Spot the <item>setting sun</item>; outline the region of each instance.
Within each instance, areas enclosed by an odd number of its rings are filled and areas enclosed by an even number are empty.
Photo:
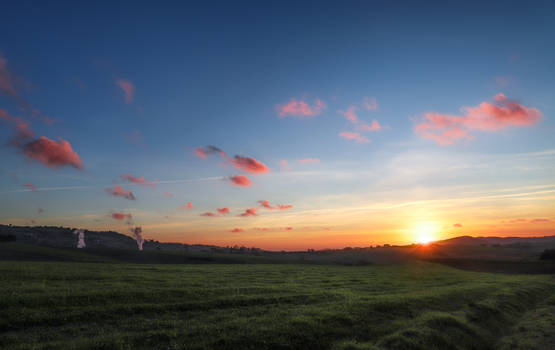
[[[439,227],[436,223],[426,222],[415,224],[415,228],[413,230],[415,239],[417,243],[423,244],[427,244],[433,241],[438,239],[439,233]]]

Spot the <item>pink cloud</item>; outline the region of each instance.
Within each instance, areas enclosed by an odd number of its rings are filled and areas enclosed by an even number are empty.
[[[217,210],[221,215],[225,215],[230,213],[230,209],[226,207],[222,208],[217,208]]]
[[[297,161],[300,161],[298,162],[303,164],[312,163],[320,163],[320,159],[316,158],[307,158],[305,159],[301,159]]]
[[[378,103],[375,97],[365,97],[363,100],[363,106],[368,110],[377,110],[378,108]]]
[[[236,186],[246,187],[251,186],[251,182],[249,178],[245,176],[241,175],[235,175],[237,176],[232,176],[228,178],[229,182],[229,184]]]
[[[293,230],[293,227],[285,227],[284,230],[291,231]]]
[[[211,217],[217,217],[217,215],[215,213],[211,212],[207,212],[200,214],[200,216]]]
[[[357,126],[357,130],[362,131],[372,132],[381,130],[382,128],[382,127],[378,122],[378,121],[374,119],[371,124],[364,124],[364,123]]]
[[[130,80],[123,79],[120,79],[116,80],[115,84],[122,89],[125,95],[125,100],[127,104],[131,103],[133,101],[135,88],[134,84],[129,81]]]
[[[294,116],[309,117],[313,117],[319,114],[328,107],[325,102],[319,99],[316,99],[314,104],[311,106],[303,100],[298,101],[294,98],[291,98],[290,102],[284,105],[278,105],[277,108],[280,118],[284,118],[288,115]]]
[[[120,186],[115,184],[114,188],[106,188],[105,191],[110,194],[117,197],[122,197],[129,200],[134,200],[136,199],[133,193],[129,190],[125,190]]]
[[[461,228],[462,226],[462,224],[458,223],[454,224],[453,226],[457,228]]]
[[[258,202],[260,206],[265,208],[268,209],[272,210],[276,208],[272,206],[271,206],[268,200],[262,200],[258,201]]]
[[[194,205],[190,202],[189,202],[185,205],[183,205],[179,206],[179,209],[183,210],[188,209],[186,210],[190,210],[194,209]]]
[[[157,182],[156,178],[154,181],[150,181],[145,179],[144,176],[138,177],[136,177],[130,174],[123,174],[120,176],[123,181],[126,181],[138,184],[145,186],[150,186],[154,187]]]
[[[353,140],[357,143],[368,143],[371,141],[365,136],[361,135],[357,132],[343,132],[339,133],[340,138],[341,137],[349,140]]]
[[[414,132],[420,137],[434,140],[441,145],[449,145],[463,139],[472,140],[470,132],[475,130],[482,131],[496,131],[512,127],[521,127],[534,125],[541,120],[542,114],[538,109],[524,106],[513,100],[508,99],[504,94],[500,93],[494,97],[495,103],[483,102],[478,107],[462,107],[463,115],[457,116],[435,113],[426,113],[422,121],[414,127]]]
[[[217,147],[212,145],[207,145],[209,146],[203,147],[201,146],[194,149],[194,154],[198,156],[198,157],[202,159],[206,159],[208,155],[219,154],[223,158],[227,157],[224,151]]]
[[[265,173],[271,171],[266,165],[259,161],[251,157],[244,157],[236,155],[234,158],[229,158],[229,160],[237,169],[242,170],[249,173],[256,174],[260,174]]]
[[[33,192],[38,192],[38,189],[35,187],[36,186],[30,183],[26,183],[25,185],[24,183],[24,186]]]
[[[268,200],[260,200],[258,202],[261,208],[262,207],[271,210],[277,209],[282,210],[287,210],[293,208],[293,206],[292,205],[284,204],[279,204],[276,206],[272,206]]]
[[[535,218],[537,219],[533,219],[528,222],[532,223],[548,223],[552,222],[552,220],[545,218]]]
[[[7,68],[7,61],[4,57],[0,55],[0,91],[1,91],[8,95],[12,96],[12,97],[17,95],[17,93],[13,84],[11,75]]]
[[[74,152],[69,142],[62,139],[55,141],[43,136],[39,137],[38,139],[34,139],[34,133],[30,128],[30,124],[19,118],[11,116],[5,111],[0,109],[0,118],[14,124],[15,135],[10,142],[10,144],[20,149],[24,155],[31,159],[38,161],[51,168],[57,168],[68,165],[80,170],[83,170],[83,164],[76,152]]]
[[[341,110],[337,110],[339,111],[337,112],[345,116],[346,119],[352,123],[357,124],[359,120],[355,112],[356,108],[355,106],[350,106],[345,112]]]
[[[164,192],[164,196],[169,197],[173,197],[174,195],[173,194],[168,192]]]
[[[281,169],[281,170],[285,170],[286,171],[291,170],[291,169],[287,160],[284,159],[280,161]]]
[[[126,214],[122,212],[115,212],[117,213],[112,213],[111,216],[114,219],[119,220],[130,219],[132,218],[132,214],[128,213],[129,214]]]
[[[30,158],[38,161],[51,168],[58,168],[64,166],[69,165],[77,169],[83,169],[83,164],[76,152],[74,152],[69,142],[60,138],[57,142],[46,137],[42,136],[37,139],[26,144],[21,147],[25,155]]]
[[[235,229],[230,230],[230,232],[235,233],[243,232],[244,230],[241,228],[233,228]]]
[[[245,217],[252,216],[258,216],[256,208],[247,208],[244,213],[240,214],[239,216]]]

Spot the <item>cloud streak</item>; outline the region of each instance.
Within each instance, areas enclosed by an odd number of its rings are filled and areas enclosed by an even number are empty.
[[[357,132],[348,132],[347,131],[339,133],[339,136],[345,139],[354,141],[361,144],[365,143],[369,143],[371,141],[367,137]]]
[[[132,219],[132,214],[128,213],[127,214],[122,212],[116,212],[111,214],[111,217],[116,220],[121,220],[119,221],[126,219]]]
[[[222,208],[217,208],[217,211],[222,215],[226,215],[230,213],[230,209],[226,207]]]
[[[241,175],[235,175],[237,176],[232,176],[228,178],[228,183],[231,185],[243,187],[247,187],[251,186],[251,182],[249,178],[245,176]]]
[[[252,174],[261,174],[269,172],[270,170],[266,165],[259,161],[251,157],[245,157],[237,155],[233,158],[228,159],[233,165],[236,168]]]
[[[157,180],[151,181],[145,179],[144,176],[138,177],[136,177],[130,174],[123,174],[119,177],[124,181],[129,182],[137,184],[144,186],[149,186],[153,187],[156,186]]]
[[[178,208],[181,210],[193,210],[195,208],[193,204],[191,202],[187,202],[187,204],[185,205],[180,205]]]
[[[133,101],[134,98],[135,88],[134,84],[130,81],[126,79],[119,79],[115,81],[115,83],[124,93],[125,97],[125,101],[128,105],[129,104]]]
[[[254,216],[258,216],[256,208],[248,208],[242,213],[238,215],[242,217]]]
[[[134,200],[136,199],[133,193],[129,190],[124,190],[121,186],[117,185],[116,185],[112,188],[106,188],[105,191],[113,196],[117,197],[121,197],[130,200]]]
[[[453,144],[461,140],[472,140],[472,131],[493,132],[512,127],[524,127],[533,125],[537,123],[541,120],[542,114],[538,109],[524,106],[514,100],[508,99],[504,94],[500,93],[494,97],[494,103],[484,102],[475,107],[462,107],[463,115],[454,115],[435,113],[426,113],[423,118],[414,128],[414,132],[422,138],[434,140],[439,144],[444,146]]]
[[[56,169],[65,166],[71,166],[81,171],[84,167],[82,161],[74,150],[69,142],[60,138],[58,141],[52,140],[44,136],[34,139],[34,133],[30,128],[30,123],[26,122],[19,118],[11,116],[5,110],[0,110],[0,119],[1,119],[13,124],[15,134],[12,138],[9,144],[17,148],[28,158],[39,162],[50,168]]]
[[[35,187],[36,186],[30,183],[26,183],[25,185],[24,183],[24,186],[33,192],[38,192],[38,189]]]
[[[320,159],[316,158],[308,158],[304,159],[301,159],[297,161],[302,164],[313,163],[320,163]]]
[[[309,105],[306,101],[302,100],[296,100],[295,98],[291,98],[291,100],[287,104],[279,105],[277,107],[278,113],[280,118],[284,118],[288,116],[313,117],[319,114],[328,108],[325,102],[317,98],[313,105]]]
[[[194,149],[193,152],[195,155],[202,159],[206,159],[208,156],[218,154],[223,158],[226,158],[226,154],[224,151],[217,147],[212,145],[207,145],[209,146],[203,147],[201,146]]]

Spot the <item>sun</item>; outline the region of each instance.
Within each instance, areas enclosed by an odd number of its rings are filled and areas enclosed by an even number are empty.
[[[439,233],[439,227],[436,223],[430,222],[421,222],[416,224],[413,230],[414,235],[417,243],[423,244],[427,244],[433,241],[437,240]]]

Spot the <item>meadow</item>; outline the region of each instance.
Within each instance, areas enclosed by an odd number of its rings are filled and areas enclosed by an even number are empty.
[[[142,264],[88,262],[0,261],[0,348],[8,350],[27,349],[553,349],[555,322],[555,278],[551,275],[494,274],[464,271],[433,263],[414,261],[406,264],[353,266],[298,264]]]

